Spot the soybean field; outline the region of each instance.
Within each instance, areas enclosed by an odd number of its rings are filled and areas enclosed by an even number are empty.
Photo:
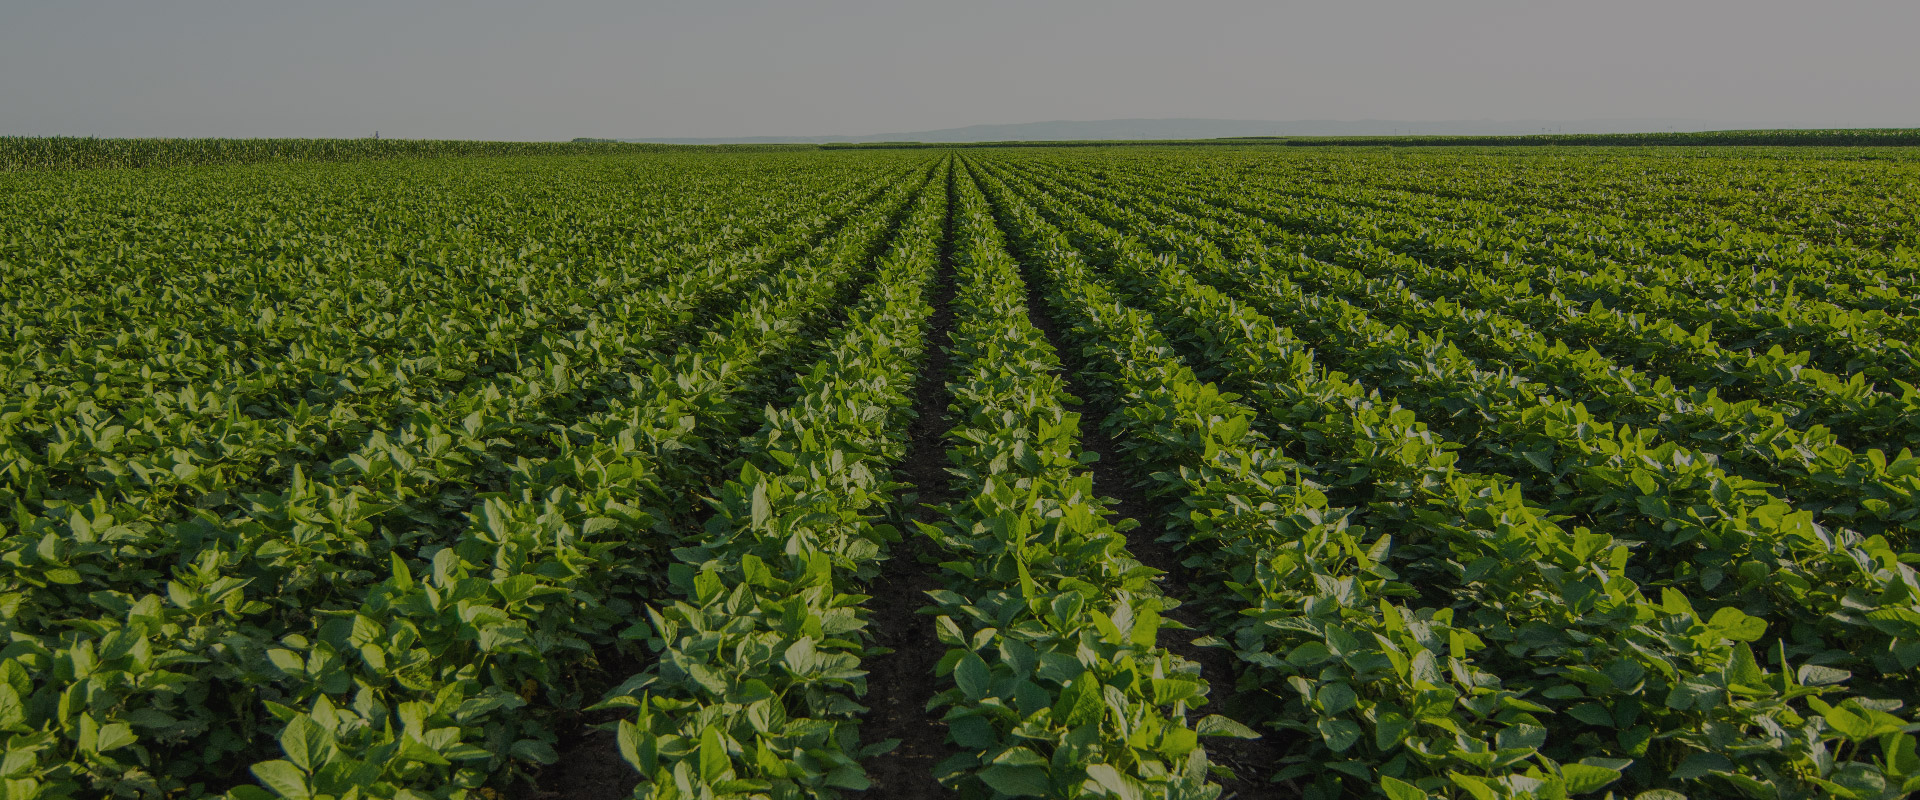
[[[350,147],[291,162],[286,145],[203,145],[214,164],[135,150],[100,168],[0,172],[0,800],[82,797],[340,800],[955,798],[1542,798],[1901,798],[1920,784],[1920,158],[1892,148],[1128,147],[716,151],[588,145],[358,160]],[[83,147],[41,161],[88,166]]]

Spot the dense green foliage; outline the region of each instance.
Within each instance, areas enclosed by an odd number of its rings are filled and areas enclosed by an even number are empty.
[[[38,170],[0,175],[0,772],[0,800],[73,797],[468,800],[552,782],[589,726],[606,730],[639,798],[835,798],[875,788],[868,769],[896,746],[863,733],[869,668],[883,658],[870,591],[920,553],[931,590],[914,599],[941,654],[920,695],[947,739],[933,774],[961,798],[1212,798],[1250,779],[1276,796],[1316,798],[1899,798],[1920,789],[1920,388],[1920,162],[1834,150],[1380,151],[1250,148],[851,152],[575,151],[481,159],[384,159],[123,170]],[[908,454],[932,441],[948,467],[943,487],[906,484]],[[945,430],[916,429],[918,387],[935,380],[950,400]],[[1273,759],[1228,770],[1213,747],[1258,736]],[[1157,532],[1181,562],[1150,562]]]
[[[351,784],[375,795],[455,796],[495,775],[553,761],[554,728],[619,681],[640,645],[619,635],[660,587],[674,530],[697,525],[695,499],[811,348],[823,308],[848,298],[922,163],[764,159],[729,162],[595,158],[504,162],[430,161],[205,169],[187,173],[58,173],[5,177],[7,216],[5,473],[8,672],[12,778],[130,793],[222,790],[253,775],[283,794]],[[275,735],[325,742],[278,760]]]
[[[1270,726],[1306,734],[1286,775],[1314,796],[1339,796],[1372,785],[1392,796],[1553,797],[1590,791],[1896,797],[1920,785],[1909,723],[1920,651],[1920,591],[1912,542],[1920,524],[1920,461],[1910,454],[1915,350],[1907,339],[1912,220],[1879,196],[1911,193],[1908,170],[1817,162],[1534,159],[1517,169],[1475,170],[1475,158],[1267,158],[1245,153],[1213,157],[992,158],[989,185],[1037,269],[1075,278],[1058,312],[1084,334],[1114,398],[1109,424],[1137,432],[1139,472],[1161,494],[1195,564],[1219,563],[1220,640],[1246,661],[1240,680],[1276,695]],[[1842,407],[1883,423],[1828,431]],[[1496,291],[1465,293],[1466,279],[1506,282]],[[1707,192],[1736,202],[1674,201]],[[1212,395],[1203,378],[1240,395]]]

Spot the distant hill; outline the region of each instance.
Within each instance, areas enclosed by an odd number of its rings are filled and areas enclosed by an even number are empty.
[[[971,126],[936,130],[861,135],[711,137],[707,138],[626,138],[618,141],[678,144],[784,144],[813,143],[1049,141],[1206,139],[1259,136],[1376,136],[1409,135],[1489,136],[1552,133],[1582,134],[1703,131],[1734,128],[1793,127],[1767,123],[1714,121],[1691,119],[1492,120],[1426,121],[1364,120],[1350,121],[1320,120],[1279,121],[1179,118],[1171,119],[1122,119],[1087,121],[1059,121]]]

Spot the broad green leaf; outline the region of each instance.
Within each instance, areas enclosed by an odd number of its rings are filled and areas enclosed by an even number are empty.
[[[330,759],[334,748],[334,735],[305,714],[292,718],[279,736],[279,744],[290,762],[305,772],[314,773]]]
[[[730,770],[731,762],[727,754],[727,750],[717,727],[708,727],[701,733],[698,749],[700,777],[704,782],[711,784],[720,780]]]
[[[1851,673],[1846,670],[1809,664],[1800,667],[1797,673],[1799,683],[1808,686],[1823,686],[1840,684],[1845,682],[1851,678]]]
[[[1415,723],[1399,713],[1393,712],[1384,712],[1379,714],[1375,724],[1375,746],[1382,751],[1389,750],[1399,745],[1414,728]]]
[[[1496,734],[1495,747],[1502,750],[1513,749],[1536,749],[1544,744],[1547,738],[1547,730],[1537,725],[1517,724],[1502,729]]]
[[[1562,775],[1567,782],[1567,789],[1570,794],[1582,794],[1597,791],[1619,779],[1622,775],[1618,770],[1582,764],[1561,764]]]
[[[969,700],[976,701],[987,697],[991,689],[991,669],[977,653],[967,652],[955,666],[954,674],[957,685]]]
[[[756,528],[764,528],[772,517],[767,484],[763,481],[755,484],[751,492],[750,507],[750,522]]]
[[[11,685],[0,682],[0,732],[24,732],[26,720],[26,710],[18,691]]]
[[[105,753],[136,743],[137,738],[128,724],[124,723],[112,723],[100,727],[97,733],[95,747],[96,752]]]
[[[291,800],[306,800],[312,796],[307,786],[305,774],[296,766],[290,762],[282,760],[274,760],[256,764],[251,767],[252,773],[264,784],[279,796]]]
[[[1360,727],[1352,721],[1344,718],[1322,718],[1318,723],[1318,728],[1327,747],[1335,753],[1344,752],[1358,742],[1362,734]]]
[[[1393,777],[1382,777],[1380,782],[1381,788],[1390,800],[1427,800],[1428,796],[1426,792],[1412,784]]]
[[[1088,764],[1086,771],[1089,778],[1110,796],[1128,800],[1147,800],[1147,794],[1135,781],[1123,775],[1110,764]]]
[[[981,780],[1001,794],[1016,797],[1044,797],[1050,794],[1050,782],[1046,768],[1036,766],[1015,766],[1003,764],[992,764],[981,770],[978,774]]]
[[[1671,773],[1671,777],[1677,780],[1689,780],[1704,777],[1715,771],[1732,770],[1733,763],[1725,757],[1715,753],[1697,752],[1686,757],[1679,766]]]
[[[858,764],[845,764],[829,771],[824,782],[829,786],[856,791],[864,791],[872,787],[872,782]]]
[[[1208,715],[1200,720],[1195,726],[1195,733],[1201,737],[1215,736],[1245,739],[1259,739],[1260,734],[1241,723],[1220,715]]]
[[[1764,619],[1748,615],[1736,608],[1728,607],[1716,610],[1708,625],[1721,635],[1732,641],[1745,642],[1755,641],[1765,634],[1767,624]]]
[[[1324,662],[1332,658],[1331,650],[1322,642],[1307,642],[1298,646],[1288,653],[1286,657],[1287,663],[1300,667],[1310,667]]]
[[[1613,713],[1601,704],[1588,702],[1575,705],[1567,710],[1568,715],[1588,724],[1604,727],[1613,727],[1615,722]]]
[[[1357,695],[1352,688],[1344,683],[1330,683],[1320,688],[1317,694],[1317,701],[1321,707],[1320,711],[1323,715],[1330,716],[1338,715],[1354,707],[1357,701]]]

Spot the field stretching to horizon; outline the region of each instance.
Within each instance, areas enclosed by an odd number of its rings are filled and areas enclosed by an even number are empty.
[[[833,798],[1852,798],[1901,798],[1920,789],[1920,198],[1920,153],[1888,148],[1519,148],[1121,147],[727,151],[607,146],[330,145],[307,163],[296,145],[193,144],[218,164],[112,169],[193,159],[152,142],[100,154],[69,141],[0,174],[0,800],[79,797],[382,800]]]

